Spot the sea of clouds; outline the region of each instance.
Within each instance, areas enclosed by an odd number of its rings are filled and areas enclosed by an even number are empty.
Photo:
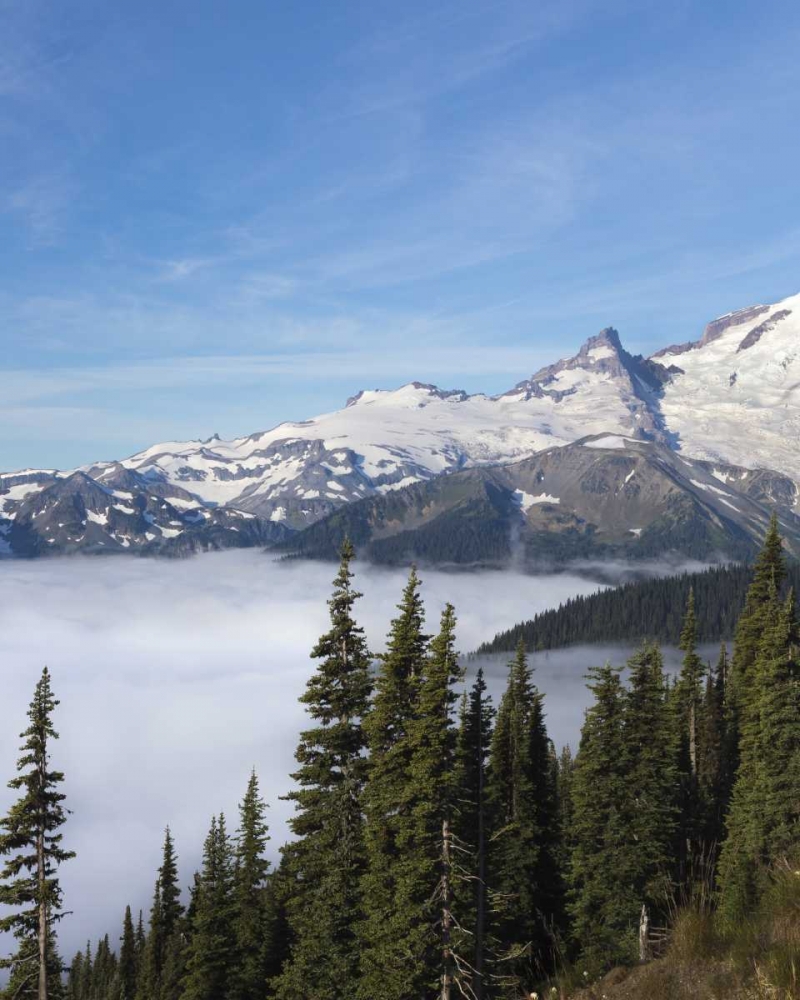
[[[26,710],[43,664],[49,665],[59,705],[55,722],[61,738],[53,747],[54,765],[65,772],[70,815],[64,844],[79,855],[61,869],[67,908],[75,912],[60,925],[61,948],[67,958],[90,936],[117,932],[126,903],[147,914],[165,826],[169,824],[175,836],[184,886],[199,865],[201,848],[211,815],[224,811],[232,828],[251,767],[257,770],[269,808],[272,858],[286,837],[290,806],[279,798],[290,789],[297,735],[306,720],[298,698],[314,665],[308,652],[328,624],[327,602],[336,566],[316,563],[276,563],[255,550],[208,555],[181,562],[127,558],[80,558],[0,562],[0,661],[4,699],[0,733],[0,810],[14,799],[4,782],[13,775]],[[444,602],[454,602],[459,618],[459,647],[466,653],[497,632],[571,596],[596,590],[597,583],[577,575],[528,576],[509,572],[446,573],[429,570],[422,573],[428,631],[434,631]],[[587,668],[608,659],[619,663],[631,650],[600,647],[580,647],[535,656],[536,681],[545,693],[549,729],[557,744],[575,743],[588,699],[584,679]],[[357,587],[365,593],[356,610],[373,651],[380,652],[406,578],[406,572],[356,565]],[[481,660],[496,698],[505,683],[507,656]],[[469,676],[480,661],[465,659]]]

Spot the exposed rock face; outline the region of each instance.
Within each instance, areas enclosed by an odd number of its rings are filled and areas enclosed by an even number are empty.
[[[742,341],[737,349],[737,353],[751,347],[757,343],[764,334],[774,329],[778,322],[791,316],[791,310],[779,310],[771,315],[770,318],[752,329]]]
[[[287,549],[308,556],[332,558],[345,534],[352,538],[362,553],[379,562],[401,563],[421,561],[503,565],[512,562],[522,567],[569,560],[615,557],[630,559],[672,556],[698,559],[741,558],[757,551],[774,505],[779,507],[782,528],[793,551],[800,554],[800,519],[792,511],[797,491],[793,482],[768,471],[727,467],[684,459],[662,444],[600,434],[568,446],[552,448],[514,465],[469,470],[349,505],[286,542]]]

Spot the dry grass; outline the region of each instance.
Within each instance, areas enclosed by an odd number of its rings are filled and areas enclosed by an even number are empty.
[[[800,1000],[800,874],[794,866],[785,864],[773,872],[771,885],[758,912],[734,927],[720,927],[705,907],[686,909],[677,914],[672,927],[669,947],[664,957],[629,970],[615,969],[597,981],[584,987],[568,989],[566,976],[559,987],[558,1000]]]

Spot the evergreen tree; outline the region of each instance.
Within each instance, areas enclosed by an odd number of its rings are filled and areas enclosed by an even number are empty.
[[[277,868],[269,874],[264,893],[264,937],[263,946],[268,997],[275,997],[274,987],[282,970],[288,962],[291,936],[287,916],[287,905],[292,889],[292,883],[287,874],[286,862],[282,859]]]
[[[233,850],[226,828],[224,816],[214,817],[204,845],[203,862],[192,921],[186,966],[186,978],[182,1000],[218,1000],[226,995],[230,975],[238,957],[236,951]]]
[[[290,824],[297,839],[283,849],[285,875],[293,886],[287,912],[291,941],[291,956],[275,988],[281,1000],[328,1000],[353,994],[358,976],[358,953],[355,943],[356,926],[361,917],[360,882],[365,869],[365,856],[362,801],[367,768],[365,735],[362,722],[368,710],[371,687],[370,660],[362,628],[353,619],[353,606],[360,595],[352,586],[353,545],[346,541],[342,549],[340,566],[329,605],[331,626],[310,654],[320,662],[301,699],[316,725],[302,733],[296,756],[300,768],[293,776],[299,787],[288,796],[297,808]]]
[[[111,1000],[115,983],[117,968],[117,960],[111,949],[107,933],[98,943],[95,955],[92,985],[92,1000]]]
[[[771,593],[779,594],[786,575],[786,566],[777,518],[773,514],[763,546],[754,565],[744,607],[737,621],[734,639],[734,649],[729,682],[726,689],[726,734],[725,755],[728,762],[728,775],[730,783],[725,790],[726,798],[731,794],[740,759],[740,744],[743,737],[743,729],[749,725],[748,712],[758,712],[758,681],[754,674],[766,618],[770,615]]]
[[[135,938],[137,981],[142,972],[146,943],[146,935],[142,910],[140,909],[136,926]]]
[[[411,810],[411,821],[397,841],[402,854],[402,866],[398,880],[400,895],[398,902],[401,909],[412,912],[416,909],[420,918],[414,927],[406,927],[408,946],[417,957],[420,968],[426,966],[436,971],[441,979],[441,996],[449,996],[466,977],[455,963],[465,937],[459,931],[460,924],[454,913],[457,868],[452,847],[456,785],[455,751],[457,734],[453,724],[453,710],[457,697],[453,686],[464,678],[455,649],[456,616],[453,607],[448,604],[442,613],[439,632],[432,640],[420,681],[416,712],[409,728],[410,761],[407,800]],[[438,889],[433,893],[436,909],[428,916],[432,886],[435,890],[438,880]]]
[[[627,843],[625,868],[631,893],[636,900],[636,908],[628,914],[634,920],[644,902],[652,913],[665,916],[675,858],[674,850],[678,816],[678,794],[677,749],[674,737],[674,728],[666,695],[662,656],[657,646],[646,644],[628,662],[630,673],[629,689],[626,695],[623,725],[623,758],[624,786],[621,804],[624,809]]]
[[[725,758],[725,686],[728,673],[727,649],[723,642],[716,666],[707,672],[703,707],[701,717],[701,726],[698,733],[698,783],[699,821],[698,830],[699,840],[703,847],[704,886],[713,886],[713,875],[719,850],[724,834],[724,809],[727,762]]]
[[[765,845],[769,864],[784,860],[794,863],[800,860],[800,653],[794,594],[790,593],[773,622],[771,635],[765,637],[763,647],[763,693],[761,707],[761,725],[764,759],[764,805]]]
[[[416,891],[432,896],[436,886],[417,887],[406,883],[410,832],[414,826],[412,811],[415,796],[409,778],[412,761],[411,731],[417,710],[420,685],[425,665],[428,636],[423,633],[424,615],[416,570],[412,570],[395,618],[392,623],[386,653],[381,656],[373,703],[364,723],[370,752],[369,778],[364,795],[366,814],[365,835],[367,870],[362,882],[362,897],[365,917],[359,929],[361,972],[358,995],[362,1000],[400,1000],[423,996],[433,988],[438,970],[429,966],[427,948],[420,954],[409,946],[411,941],[417,948],[420,920],[428,928],[428,913],[421,914],[416,900],[408,898]]]
[[[94,983],[94,966],[91,946],[91,942],[87,940],[83,961],[81,964],[81,974],[80,989],[83,1000],[91,1000]]]
[[[183,912],[180,896],[175,848],[169,827],[166,827],[161,864],[158,872],[150,918],[150,925],[146,940],[137,987],[137,1000],[177,1000],[180,993],[180,981],[182,976],[183,946],[182,922]]]
[[[573,782],[575,765],[570,746],[565,744],[558,758],[556,777],[556,793],[558,813],[559,853],[558,868],[566,876],[570,862],[572,847],[572,832],[574,816]]]
[[[228,1000],[260,1000],[266,995],[266,958],[264,950],[265,926],[265,900],[264,893],[269,867],[265,854],[268,835],[265,817],[266,805],[260,796],[257,775],[252,771],[244,798],[240,806],[240,822],[235,855],[235,883],[234,894],[235,916],[236,960],[228,990]]]
[[[468,963],[473,971],[471,987],[475,1000],[482,1000],[486,996],[485,979],[486,942],[488,914],[487,901],[487,858],[488,842],[487,765],[492,733],[494,713],[482,671],[480,667],[468,697],[464,696],[456,752],[457,798],[455,814],[456,836],[463,850],[467,852],[467,877],[459,883],[456,891],[461,901],[462,926],[470,928],[473,942]]]
[[[495,976],[500,976],[504,993],[516,996],[519,989],[539,978],[552,967],[556,925],[560,918],[562,890],[558,868],[558,819],[554,752],[545,728],[542,696],[533,685],[524,645],[521,640],[510,668],[507,687],[499,707],[492,742],[487,785],[494,819],[489,858],[489,883],[492,895]]]
[[[120,1000],[132,1000],[136,996],[138,963],[136,935],[134,928],[130,906],[126,906],[124,918],[119,960]]]
[[[607,664],[589,671],[589,688],[595,699],[587,711],[575,763],[572,786],[574,817],[572,832],[573,845],[569,878],[570,895],[569,906],[574,936],[587,964],[599,970],[611,962],[630,960],[634,946],[631,924],[642,902],[632,887],[627,861],[630,850],[630,835],[623,809],[626,798],[625,748],[623,734],[624,693],[618,669]]]
[[[739,762],[727,823],[727,835],[720,858],[720,909],[725,919],[734,923],[751,911],[766,886],[769,866],[780,858],[796,853],[800,826],[800,690],[800,680],[793,595],[781,603],[774,584],[770,588],[767,604],[761,613],[762,633],[755,661],[749,672],[749,689],[740,722]]]
[[[18,943],[16,955],[0,962],[0,966],[11,970],[6,992],[8,997],[52,1000],[62,995],[62,964],[55,947],[54,926],[61,917],[62,893],[57,874],[58,866],[75,855],[63,848],[60,829],[66,820],[65,797],[58,789],[64,776],[50,767],[50,742],[58,738],[52,723],[53,712],[59,703],[52,694],[49,670],[44,668],[28,712],[29,726],[21,735],[23,742],[17,766],[18,775],[9,782],[10,789],[23,793],[0,823],[0,852],[6,859],[0,877],[0,903],[19,910],[0,919],[0,930],[12,931]]]
[[[699,745],[704,727],[705,689],[705,667],[697,651],[697,624],[694,593],[690,588],[679,645],[684,654],[680,675],[673,693],[673,700],[677,714],[678,767],[680,784],[680,818],[676,848],[678,859],[678,884],[684,892],[690,893],[695,879],[703,874],[701,859],[705,856],[705,846],[702,842],[705,824],[701,799],[701,781],[699,761],[700,750]]]
[[[84,958],[83,952],[79,950],[74,957],[70,965],[67,980],[66,996],[67,1000],[85,1000],[82,988],[82,969]]]

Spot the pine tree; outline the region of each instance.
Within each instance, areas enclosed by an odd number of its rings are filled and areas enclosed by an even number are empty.
[[[572,846],[572,832],[574,817],[573,782],[575,765],[570,746],[566,744],[559,755],[556,776],[556,793],[558,812],[559,857],[558,867],[560,871],[566,875],[570,861]]]
[[[186,966],[186,981],[181,1000],[218,1000],[226,995],[230,975],[237,959],[234,920],[235,910],[233,860],[233,850],[226,828],[224,816],[214,817],[204,847],[203,862],[192,921]]]
[[[82,989],[82,969],[84,958],[83,952],[79,950],[74,957],[70,966],[68,974],[67,983],[66,996],[67,1000],[87,1000]]]
[[[86,1000],[91,1000],[92,996],[94,980],[94,966],[91,946],[91,942],[87,940],[83,961],[81,964],[81,983],[80,981],[81,996]]]
[[[489,796],[494,816],[489,861],[489,883],[492,895],[495,976],[500,975],[504,995],[516,996],[520,988],[533,983],[552,967],[555,925],[560,916],[561,892],[557,863],[558,821],[552,747],[545,728],[542,697],[533,684],[524,645],[521,640],[510,668],[507,687],[499,706],[492,741],[488,775]]]
[[[353,993],[358,976],[358,953],[355,944],[356,926],[361,917],[360,882],[365,869],[365,855],[362,800],[367,771],[366,740],[362,723],[368,709],[371,688],[370,657],[362,630],[353,619],[353,606],[361,595],[352,587],[353,546],[346,540],[342,549],[340,566],[329,605],[331,626],[310,654],[320,662],[301,699],[316,725],[302,733],[296,756],[300,768],[293,776],[299,787],[288,796],[297,808],[290,824],[297,839],[284,848],[284,875],[293,885],[287,913],[292,943],[290,957],[275,988],[281,1000],[329,1000]]]
[[[408,912],[418,911],[419,917],[415,927],[406,927],[407,943],[421,968],[425,966],[437,971],[441,980],[441,997],[449,997],[465,976],[456,964],[464,936],[458,932],[459,923],[454,914],[457,869],[452,843],[456,789],[455,761],[456,733],[452,716],[457,697],[453,686],[464,678],[455,649],[456,616],[453,607],[448,604],[442,613],[439,632],[432,640],[420,681],[416,712],[409,728],[410,761],[407,800],[411,809],[411,821],[397,842],[402,854],[399,906]],[[433,886],[436,909],[425,920]]]
[[[674,848],[678,817],[678,750],[674,737],[674,726],[666,696],[662,658],[658,646],[647,644],[628,661],[630,672],[629,689],[626,696],[623,726],[624,810],[628,841],[626,867],[630,888],[637,901],[636,908],[628,916],[635,919],[643,902],[652,913],[666,915],[668,894],[676,860]]]
[[[150,918],[150,925],[146,940],[137,987],[137,1000],[177,1000],[180,993],[180,981],[182,977],[183,949],[182,923],[183,915],[178,878],[176,853],[170,829],[166,827],[161,864],[158,872]]]
[[[252,771],[244,798],[240,806],[240,823],[236,846],[234,887],[236,960],[228,990],[228,1000],[261,1000],[266,994],[266,957],[264,949],[265,929],[265,902],[264,893],[269,867],[265,854],[269,834],[265,818],[266,806],[260,796],[257,775]]]
[[[130,906],[126,906],[124,918],[119,960],[120,994],[120,1000],[133,1000],[136,995],[138,962],[136,936],[134,928]]]
[[[703,711],[705,707],[705,670],[703,662],[697,653],[697,625],[694,592],[690,589],[680,637],[679,647],[684,653],[681,671],[672,696],[677,715],[678,766],[680,785],[680,818],[676,848],[678,857],[678,884],[685,893],[691,893],[695,880],[703,875],[702,864],[706,849],[702,841],[705,826],[701,796],[701,783],[699,759],[699,745],[704,725]]]
[[[608,664],[589,671],[589,688],[595,700],[587,711],[574,768],[572,793],[574,813],[572,836],[573,845],[569,878],[570,893],[569,906],[574,936],[587,964],[598,970],[612,962],[629,960],[635,948],[630,923],[642,901],[633,889],[627,861],[631,841],[624,809],[626,797],[625,745],[623,736],[624,694],[618,669]]]
[[[471,928],[473,942],[469,964],[473,971],[471,987],[475,1000],[482,1000],[486,996],[485,973],[487,922],[487,858],[488,842],[487,765],[491,741],[494,713],[481,667],[468,696],[464,696],[456,753],[456,778],[457,782],[455,820],[456,837],[467,853],[467,878],[461,882],[456,891],[462,901],[461,906],[463,913],[462,926]]]
[[[146,935],[142,910],[140,908],[136,928],[135,936],[136,956],[137,984],[138,978],[142,973],[144,957],[146,945]]]
[[[6,859],[0,878],[0,903],[20,910],[0,919],[0,930],[12,931],[18,943],[17,954],[1,961],[0,966],[11,970],[6,996],[52,1000],[62,994],[61,974],[62,964],[56,950],[54,928],[61,916],[62,893],[57,874],[58,866],[75,855],[63,849],[60,829],[66,820],[65,797],[58,789],[64,777],[61,772],[50,769],[50,742],[58,738],[52,723],[53,712],[59,703],[52,695],[49,670],[44,668],[28,712],[29,726],[21,735],[23,742],[17,766],[18,775],[9,782],[9,788],[23,793],[0,823],[0,852]]]
[[[107,933],[98,943],[95,955],[92,989],[92,997],[101,1000],[111,999],[117,972],[117,958],[111,950],[109,939]]]
[[[744,607],[737,621],[729,683],[726,690],[726,735],[725,756],[729,763],[728,774],[730,783],[725,790],[726,798],[730,797],[740,758],[740,744],[743,729],[748,725],[747,715],[751,708],[756,713],[758,697],[754,693],[758,685],[754,673],[765,623],[765,616],[770,616],[771,593],[779,594],[786,575],[786,566],[777,518],[773,514],[763,546],[755,563]]]
[[[791,592],[773,621],[772,634],[765,637],[763,648],[763,694],[761,708],[761,725],[764,760],[764,805],[765,845],[768,863],[773,864],[784,860],[792,862],[794,869],[800,858],[800,648],[794,596]]]
[[[728,673],[727,649],[723,642],[716,667],[707,671],[703,709],[701,715],[701,726],[698,733],[698,782],[699,819],[698,834],[703,853],[704,883],[705,887],[713,885],[713,876],[720,847],[724,834],[724,809],[727,762],[725,758],[725,686]]]
[[[769,866],[780,858],[796,854],[800,821],[800,689],[800,670],[793,596],[781,603],[774,583],[761,615],[762,633],[755,662],[749,672],[750,685],[740,727],[739,762],[727,823],[727,835],[720,857],[720,910],[726,921],[735,922],[751,911],[766,887]]]
[[[424,615],[416,570],[412,570],[390,632],[386,653],[381,656],[373,703],[364,723],[370,754],[369,780],[363,797],[366,813],[365,840],[368,866],[361,885],[365,917],[359,928],[361,975],[357,996],[363,1000],[400,1000],[421,996],[433,989],[438,970],[428,965],[427,954],[419,955],[408,947],[410,938],[416,942],[418,925],[423,918],[417,905],[408,898],[417,887],[405,883],[405,869],[414,800],[409,775],[412,762],[411,730],[417,710],[420,684],[425,665],[428,636],[423,633]],[[432,895],[436,886],[430,885],[417,890]]]

